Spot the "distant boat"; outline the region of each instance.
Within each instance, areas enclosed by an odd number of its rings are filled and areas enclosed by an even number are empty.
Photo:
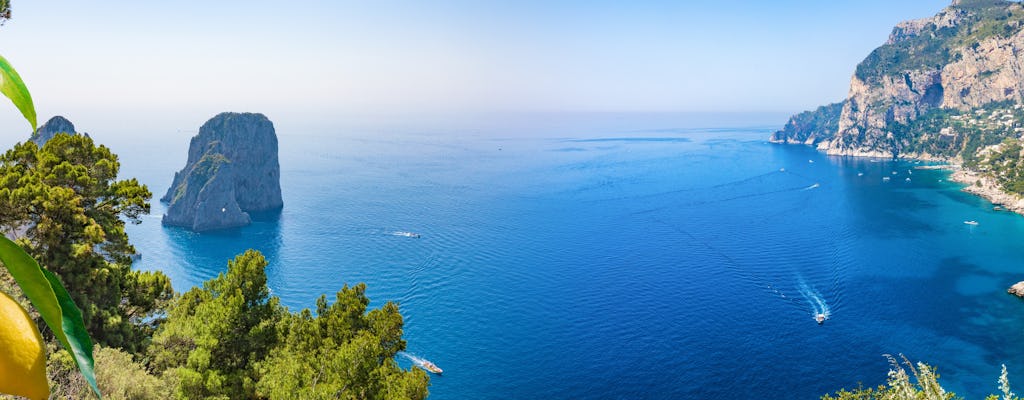
[[[888,176],[882,178],[883,182],[887,182],[890,181],[890,177],[886,177]]]
[[[820,325],[823,324],[823,323],[826,318],[825,314],[821,313],[818,313],[815,317],[816,322]]]
[[[896,175],[899,173],[896,171],[892,171],[892,175]]]
[[[403,231],[397,231],[399,232],[394,232],[393,235],[398,236],[400,236],[412,238],[420,238],[421,236],[422,235],[416,233]]]
[[[910,179],[909,177],[904,180],[907,182],[911,182],[911,177]]]
[[[967,220],[969,221],[964,221],[964,224],[975,226],[979,225],[979,223],[977,221],[973,220]]]
[[[814,163],[814,161],[809,159],[808,162],[810,163]]]
[[[865,175],[864,174],[863,172],[860,172],[856,175],[861,176]]]
[[[431,362],[426,360],[422,360],[422,363],[418,364],[419,365],[426,370],[432,373],[440,375],[443,373],[443,370]]]

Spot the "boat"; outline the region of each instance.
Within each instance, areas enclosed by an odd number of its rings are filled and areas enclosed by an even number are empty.
[[[887,176],[882,178],[883,182],[886,182],[890,181],[890,177]]]
[[[440,375],[443,373],[443,370],[435,365],[435,364],[429,361],[425,360],[424,359],[420,365],[420,366],[426,370],[432,373]]]
[[[856,175],[858,176],[862,176],[865,174],[862,172],[860,172]]]
[[[973,220],[967,220],[969,221],[964,221],[964,224],[975,226],[977,226],[979,223],[977,221]]]
[[[419,238],[422,236],[419,234],[411,232],[400,231],[392,233],[396,236],[400,236],[412,238]]]
[[[825,314],[821,313],[818,313],[815,317],[816,322],[820,325],[823,324],[823,323],[826,318]]]
[[[911,182],[911,177],[910,179],[909,177],[904,180],[907,182]]]

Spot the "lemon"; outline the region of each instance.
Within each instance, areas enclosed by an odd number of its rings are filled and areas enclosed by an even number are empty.
[[[25,310],[14,300],[5,293],[0,292],[0,393],[22,396],[31,399],[46,399],[49,395],[49,390],[45,367],[45,354],[43,342],[38,329]]]

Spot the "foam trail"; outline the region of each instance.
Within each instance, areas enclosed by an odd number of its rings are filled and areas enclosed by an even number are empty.
[[[399,352],[398,351],[398,355],[405,357],[418,366],[422,367],[424,364],[425,360],[421,358],[403,351]]]
[[[815,317],[819,314],[824,315],[826,319],[830,318],[831,314],[830,308],[820,293],[815,289],[809,286],[802,277],[798,279],[799,285],[799,291],[812,308],[812,317]]]

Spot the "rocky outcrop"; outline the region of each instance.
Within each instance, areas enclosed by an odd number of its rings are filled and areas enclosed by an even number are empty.
[[[1003,190],[995,179],[990,176],[973,171],[964,169],[957,169],[951,174],[950,179],[959,183],[965,184],[963,191],[977,195],[986,199],[995,204],[1000,205],[1013,212],[1024,214],[1024,198],[1016,194]]]
[[[58,133],[78,134],[73,124],[68,120],[61,116],[54,116],[44,124],[37,129],[30,138],[30,140],[41,146],[54,137]],[[88,134],[83,135],[88,136]]]
[[[251,223],[251,212],[278,210],[283,206],[280,185],[280,170],[278,158],[278,142],[272,122],[262,114],[244,113],[221,113],[205,123],[191,141],[186,166],[175,175],[172,185],[160,201],[169,203],[167,212],[163,218],[164,225],[181,226],[197,231],[204,231],[242,226]]]
[[[819,107],[812,111],[806,111],[791,117],[783,129],[774,133],[768,140],[772,143],[799,144],[815,145],[820,142],[830,140],[835,134],[838,129],[838,121],[846,101]]]
[[[915,138],[899,134],[897,127],[913,121],[933,109],[952,109],[965,112],[998,101],[1024,101],[1024,6],[1016,2],[993,0],[957,0],[933,17],[903,22],[896,25],[885,44],[875,50],[857,66],[834,130],[831,121],[803,129],[827,140],[802,141],[798,135],[796,143],[813,144],[828,154],[903,157],[908,148],[913,148]],[[913,153],[914,157],[929,157],[929,154]]]
[[[1014,295],[1019,297],[1024,298],[1024,281],[1015,284],[1010,287],[1007,292]]]

